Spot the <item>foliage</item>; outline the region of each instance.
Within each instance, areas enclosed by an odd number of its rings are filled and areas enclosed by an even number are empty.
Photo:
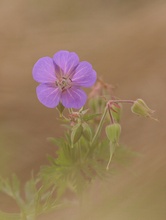
[[[0,219],[8,220],[12,219],[23,220],[35,220],[37,216],[49,211],[57,208],[65,204],[64,202],[67,192],[71,192],[73,198],[81,199],[87,188],[97,179],[103,180],[107,178],[112,174],[113,170],[117,163],[126,164],[132,159],[135,154],[126,147],[119,145],[119,141],[121,130],[120,122],[122,107],[122,102],[132,104],[135,102],[131,100],[115,100],[114,96],[111,97],[110,86],[99,80],[97,87],[94,87],[90,95],[91,99],[89,101],[90,110],[81,108],[79,111],[75,112],[71,109],[68,109],[68,113],[64,113],[65,109],[61,104],[57,106],[61,118],[66,128],[66,132],[63,138],[50,138],[50,140],[58,149],[56,152],[56,157],[48,156],[49,165],[41,167],[40,171],[36,177],[32,175],[30,180],[25,183],[24,187],[22,187],[19,180],[15,174],[9,179],[0,178],[0,191],[13,198],[20,209],[20,213],[12,214],[0,212]]]

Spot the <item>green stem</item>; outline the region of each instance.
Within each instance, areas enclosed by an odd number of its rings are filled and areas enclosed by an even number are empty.
[[[97,139],[101,131],[105,118],[107,113],[108,107],[106,106],[104,110],[104,112],[98,126],[95,134],[92,140],[91,145],[92,147],[93,145]]]
[[[109,160],[107,164],[106,170],[109,170],[109,166],[111,162],[113,154],[115,150],[115,145],[110,142],[110,155]]]

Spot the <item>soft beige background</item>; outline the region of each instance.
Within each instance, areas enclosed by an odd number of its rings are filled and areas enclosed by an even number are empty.
[[[120,172],[106,183],[97,183],[91,188],[88,208],[84,212],[84,219],[115,220],[166,220],[166,148],[165,144],[166,132],[165,116],[166,100],[166,6],[165,1],[159,1],[101,0],[88,1],[74,0],[0,0],[0,7],[0,173],[4,176],[10,176],[13,171],[24,181],[29,178],[32,169],[37,172],[40,166],[47,163],[46,154],[54,155],[55,147],[46,141],[47,137],[61,135],[55,109],[48,109],[39,103],[36,97],[35,88],[37,84],[33,81],[31,73],[34,64],[41,56],[51,56],[59,50],[64,49],[74,51],[79,55],[81,60],[86,60],[92,63],[99,76],[103,76],[104,79],[117,86],[116,93],[121,98],[134,99],[142,97],[155,111],[160,122],[139,118],[131,114],[128,106],[124,110],[122,123],[123,129],[121,142],[142,154],[142,157],[137,158],[127,169],[122,167]],[[49,219],[71,219],[71,220],[80,219],[76,206],[70,209],[59,211],[50,215]],[[0,194],[0,210],[7,211],[16,211],[13,201]],[[40,219],[48,219],[44,216]]]

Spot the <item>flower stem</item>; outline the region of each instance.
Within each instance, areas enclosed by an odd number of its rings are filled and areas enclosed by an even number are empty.
[[[135,102],[132,100],[110,100],[110,102],[109,100],[107,104],[109,105],[113,103],[124,103],[133,104]]]
[[[91,145],[92,146],[95,142],[98,137],[99,134],[102,128],[107,112],[108,108],[107,105],[104,110],[104,112],[98,126],[95,134],[92,140]]]

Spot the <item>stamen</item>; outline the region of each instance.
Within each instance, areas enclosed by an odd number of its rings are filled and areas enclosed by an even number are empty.
[[[63,91],[71,87],[71,84],[72,80],[71,79],[67,77],[68,78],[65,77],[61,77],[63,78],[59,78],[55,83],[57,84],[55,85],[59,87],[61,91]]]

